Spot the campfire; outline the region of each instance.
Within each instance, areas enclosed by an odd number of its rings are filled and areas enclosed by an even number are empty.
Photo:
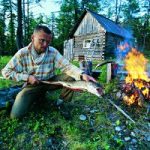
[[[125,82],[122,86],[123,95],[123,99],[126,104],[129,105],[138,104],[136,105],[143,106],[143,105],[145,102],[150,100],[150,78],[148,77],[147,70],[147,65],[148,61],[141,52],[140,52],[134,48],[130,48],[132,49],[126,54],[124,62],[125,62],[124,68],[127,72],[127,76],[125,78]],[[121,52],[127,46],[129,49],[129,45],[126,43],[125,45],[121,46],[120,45]]]

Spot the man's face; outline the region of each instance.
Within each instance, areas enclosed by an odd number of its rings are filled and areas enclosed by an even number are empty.
[[[38,52],[36,53],[42,53],[46,51],[47,47],[48,47],[50,42],[51,42],[52,36],[53,35],[48,34],[41,30],[41,31],[38,32],[33,34],[31,38],[32,40],[32,42],[36,51]]]

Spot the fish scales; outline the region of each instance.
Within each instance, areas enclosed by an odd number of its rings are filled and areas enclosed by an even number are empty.
[[[69,89],[76,90],[80,90],[87,91],[97,96],[101,96],[102,94],[102,88],[100,84],[98,83],[93,82],[89,81],[90,82],[84,81],[41,81],[42,83],[54,85],[62,85],[64,87],[71,88]]]

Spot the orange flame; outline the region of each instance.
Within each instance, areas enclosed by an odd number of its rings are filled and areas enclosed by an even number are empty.
[[[126,41],[124,44],[118,46],[119,49],[123,51],[124,50],[128,47],[129,47],[129,45]]]
[[[150,80],[146,72],[146,68],[148,60],[145,58],[143,54],[138,51],[134,48],[132,48],[130,52],[128,54],[125,59],[125,69],[127,70],[128,74],[125,80],[127,84],[133,84],[134,82],[134,86],[140,90],[144,96],[147,96],[149,93],[150,92],[148,88],[146,88],[144,82],[150,82]],[[140,97],[137,92],[136,92],[129,96],[125,96],[124,99],[128,104],[129,105],[133,104],[136,100]]]
[[[137,79],[135,80],[141,79],[148,82],[150,81],[146,72],[146,66],[148,61],[144,56],[143,54],[139,52],[134,48],[132,48],[131,52],[129,52],[125,59],[125,68],[128,72],[128,75],[126,79],[126,83],[130,83],[133,82],[134,79]],[[139,87],[141,85],[138,85],[138,86]],[[138,84],[140,83],[136,83]]]

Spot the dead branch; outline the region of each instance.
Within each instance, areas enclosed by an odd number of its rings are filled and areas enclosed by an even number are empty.
[[[127,114],[118,106],[111,100],[111,98],[112,100],[111,95],[109,99],[108,95],[106,96],[107,95],[104,96],[103,97],[103,98],[107,98],[110,103],[115,107],[116,107],[118,111],[119,111],[127,118],[134,123],[136,122]]]
[[[113,63],[113,61],[109,60],[111,61],[105,61],[100,63],[96,65],[95,69],[97,69],[97,68],[102,66],[108,63]]]

